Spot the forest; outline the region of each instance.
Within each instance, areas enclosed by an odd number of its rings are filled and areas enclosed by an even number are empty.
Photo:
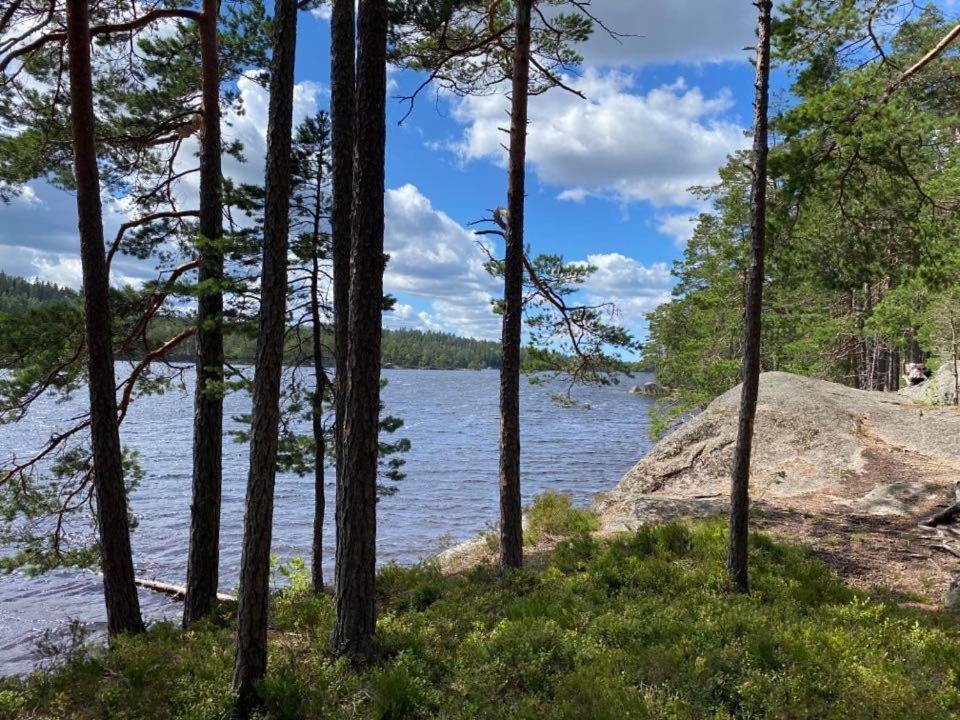
[[[900,76],[949,32],[949,22],[931,5],[891,37],[881,56],[872,57],[871,38],[846,17],[846,5],[795,3],[779,27],[775,57],[795,69],[790,98],[770,116],[770,130],[776,140],[770,151],[761,366],[763,370],[781,370],[828,379],[863,389],[898,390],[904,363],[957,360],[960,319],[960,259],[954,203],[957,188],[956,65],[936,62],[922,66],[922,77],[904,84]],[[642,352],[662,383],[676,391],[657,411],[662,418],[704,405],[737,382],[743,349],[744,275],[750,261],[744,239],[748,230],[749,155],[731,156],[718,185],[696,189],[710,207],[697,220],[694,233],[674,271],[677,280],[672,299],[650,314],[650,332]],[[813,51],[811,43],[823,31],[823,47]]]
[[[956,567],[955,529],[956,407],[923,406],[895,395],[911,373],[955,368],[960,347],[960,251],[956,242],[960,24],[948,4],[879,0],[758,0],[750,5],[749,88],[749,125],[711,185],[692,188],[699,214],[673,270],[668,299],[646,304],[638,327],[621,295],[597,291],[619,254],[573,259],[539,225],[542,128],[533,111],[542,96],[580,98],[588,42],[599,36],[612,45],[646,39],[606,22],[601,1],[578,0],[5,0],[0,11],[0,212],[35,201],[37,182],[68,192],[75,204],[78,291],[0,272],[0,426],[41,428],[0,457],[0,568],[13,580],[80,570],[100,576],[104,619],[97,632],[73,622],[68,635],[43,637],[36,672],[0,680],[0,718],[948,718],[960,715],[957,573],[942,601],[920,591],[944,584],[944,568],[888,586],[842,561],[841,543],[923,541]],[[393,317],[418,311],[392,294],[391,271],[414,264],[429,274],[461,260],[445,245],[410,257],[388,251],[391,102],[403,108],[400,123],[440,95],[470,103],[499,96],[510,110],[497,127],[501,158],[494,195],[504,200],[461,229],[479,252],[480,284],[500,341],[390,326]],[[381,508],[396,495],[411,445],[383,398],[385,367],[497,370],[495,439],[497,519],[478,538],[410,566],[380,562]],[[586,412],[577,390],[617,388],[637,368],[655,372],[657,401],[630,407],[652,416],[651,436],[674,432],[589,509],[552,490],[529,498],[529,436],[539,416],[523,414],[524,377],[553,389],[551,414]],[[163,421],[190,426],[190,448],[176,459],[189,499],[182,588],[143,577],[137,541],[137,488],[152,472],[128,441],[141,408],[175,390],[190,394],[189,410]],[[766,405],[763,394],[789,385],[784,373],[803,376],[799,387],[849,403],[857,472],[846,469],[823,429],[793,433],[801,391]],[[299,516],[311,539],[305,558],[276,558],[277,513],[291,471],[308,491]],[[249,153],[226,120],[264,111],[264,165],[251,182]],[[323,53],[329,68],[317,112],[301,113],[303,59]],[[817,465],[802,455],[768,468],[770,417],[802,451],[826,445]],[[723,490],[681,487],[655,519],[640,518],[688,470],[706,476],[722,465]],[[223,524],[238,446],[243,456],[242,525],[234,534]],[[176,617],[151,615],[143,591],[166,593],[177,602]],[[473,409],[434,433],[479,438]],[[872,474],[884,476],[883,491],[828,505]],[[305,20],[327,26],[328,47],[303,40]],[[246,82],[262,88],[265,108],[244,105]],[[225,594],[224,557],[237,555],[237,578]],[[784,525],[821,521],[830,529],[784,534]],[[558,465],[577,450],[568,434],[553,454]],[[462,448],[443,452],[452,474],[468,455]],[[596,415],[573,428],[579,434],[605,432]],[[48,422],[45,416],[80,399],[82,410]],[[882,433],[912,423],[899,447]],[[895,557],[934,558],[907,544]],[[250,412],[230,417],[239,395]],[[578,456],[585,477],[596,458]],[[837,483],[811,484],[832,470]]]
[[[383,328],[382,348],[382,366],[419,369],[495,369],[499,368],[500,346],[496,341],[481,340],[438,331]],[[3,326],[31,323],[22,316],[40,305],[62,302],[80,304],[80,297],[76,292],[53,283],[10,276],[0,272],[0,313],[7,313],[0,321]],[[224,327],[224,358],[234,363],[249,364],[255,359],[255,329],[247,322]],[[191,327],[192,318],[172,314],[154,317],[148,332],[148,344],[161,344],[164,338],[175,337]],[[188,337],[184,342],[164,355],[166,359],[175,362],[190,362],[196,355],[196,337]],[[523,349],[522,364],[526,373],[552,369],[552,358],[540,356]],[[284,355],[292,361],[302,356],[297,350],[313,341],[302,333],[290,332],[287,337]],[[321,345],[328,350],[333,347],[334,338],[332,326],[321,325]],[[130,349],[118,359],[141,360],[148,351],[138,346]],[[624,360],[621,365],[625,372],[646,370],[642,362]]]

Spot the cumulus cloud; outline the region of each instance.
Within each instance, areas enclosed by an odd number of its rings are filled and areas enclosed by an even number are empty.
[[[391,326],[450,331],[477,338],[498,339],[501,320],[491,312],[491,299],[502,294],[500,282],[483,269],[488,254],[478,246],[476,236],[437,209],[415,186],[409,184],[386,192],[386,248],[391,257],[385,277],[386,290],[420,302],[428,309],[418,309],[411,304],[400,302],[385,320]],[[669,265],[661,262],[648,265],[619,253],[593,253],[580,262],[597,268],[582,289],[584,299],[591,303],[611,302],[618,307],[621,322],[635,331],[643,329],[645,314],[669,298],[673,282]]]
[[[80,287],[79,256],[75,195],[42,181],[35,181],[26,186],[21,194],[2,208],[4,222],[0,226],[0,268],[9,273],[55,282],[72,287]],[[267,115],[269,95],[266,89],[245,76],[238,83],[243,111],[232,108],[223,115],[223,134],[226,142],[238,140],[243,144],[245,163],[225,155],[223,161],[224,174],[237,182],[262,184],[265,163]],[[155,275],[151,262],[117,256],[112,267],[111,282],[116,285],[137,284]],[[294,122],[298,123],[315,112],[324,87],[306,80],[296,85],[294,99]],[[131,218],[129,204],[104,195],[104,228],[106,237],[111,238],[122,223]],[[181,207],[196,207],[199,190],[199,175],[194,173],[186,176],[179,184],[175,194]],[[197,165],[197,138],[190,138],[181,149],[176,169],[181,172]]]
[[[598,26],[582,50],[586,62],[593,65],[634,66],[673,62],[692,63],[714,62],[742,58],[744,47],[753,43],[757,12],[751,3],[737,0],[646,0],[642,3],[632,0],[591,0],[590,12],[610,29],[623,35],[615,39]]]
[[[430,310],[418,313],[410,306],[397,308],[397,319],[425,329],[444,329],[465,335],[482,338],[496,337],[499,332],[499,320],[491,311],[490,299],[499,291],[497,281],[484,270],[486,255],[477,242],[476,236],[438,209],[412,184],[387,191],[385,203],[386,225],[385,248],[390,257],[384,280],[386,291],[417,299],[429,305]]]
[[[0,225],[0,269],[8,273],[30,278],[36,278],[75,288],[81,283],[75,194],[60,189],[41,181],[36,181],[24,187],[21,193],[1,209],[3,221]],[[116,284],[141,281],[148,276],[148,267],[132,259],[118,258],[115,262],[112,280]],[[105,236],[110,238],[128,217],[124,204],[105,195],[102,199]]]
[[[694,210],[684,212],[662,213],[657,216],[657,230],[662,234],[673,239],[674,243],[677,247],[684,247],[693,236],[696,220],[696,215]]]
[[[635,92],[634,78],[627,73],[589,71],[574,85],[588,97],[587,102],[560,90],[532,99],[530,112],[531,130],[528,142],[528,159],[541,181],[559,188],[558,198],[579,201],[591,196],[608,198],[623,202],[647,201],[656,206],[686,206],[694,201],[687,189],[693,185],[714,182],[717,169],[731,151],[745,146],[744,129],[722,117],[733,105],[731,94],[725,90],[709,97],[696,87],[689,87],[683,78],[640,94]],[[486,158],[502,164],[506,162],[501,129],[508,100],[502,95],[466,98],[457,104],[454,116],[466,126],[462,139],[450,145],[464,161]]]
[[[645,325],[645,315],[659,305],[669,300],[673,281],[669,265],[662,262],[646,265],[635,259],[619,253],[588,254],[585,262],[597,268],[586,284],[585,292],[591,302],[613,302],[620,312],[620,320],[627,327],[635,331]]]
[[[241,103],[239,107],[232,107],[223,113],[222,132],[225,144],[238,141],[242,144],[244,163],[226,154],[222,161],[224,175],[238,183],[263,184],[264,178],[268,116],[269,94],[267,89],[245,75],[238,80],[237,87]],[[294,96],[293,127],[297,126],[307,117],[316,113],[320,98],[327,92],[326,87],[311,81],[303,81],[295,85]],[[185,143],[179,155],[177,170],[185,170],[197,165],[198,140],[195,135]],[[195,203],[199,190],[199,176],[195,173],[185,179],[178,192],[185,202]]]

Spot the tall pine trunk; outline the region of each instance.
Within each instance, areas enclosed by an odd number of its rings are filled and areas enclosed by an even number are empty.
[[[291,185],[291,145],[297,16],[296,0],[276,0],[274,7],[274,28],[268,116],[260,317],[254,376],[250,441],[250,457],[237,611],[237,646],[233,682],[237,697],[237,715],[247,718],[257,703],[256,684],[265,674],[267,662],[267,628],[269,597],[269,569],[278,442],[279,402],[286,320],[287,258]]]
[[[760,0],[756,4],[759,10],[755,92],[755,107],[753,153],[753,169],[750,203],[751,232],[750,239],[750,263],[745,308],[745,331],[743,365],[743,380],[739,413],[738,434],[732,469],[729,526],[729,544],[726,566],[737,588],[745,593],[749,588],[748,560],[749,476],[754,423],[759,388],[762,299],[766,226],[766,200],[768,135],[767,131],[770,54],[770,28],[772,0]]]
[[[66,10],[70,87],[70,108],[84,297],[85,324],[88,364],[93,477],[96,492],[101,560],[109,635],[140,632],[144,630],[135,583],[118,424],[108,275],[106,269],[94,119],[89,16],[89,6],[86,0],[68,0]]]
[[[222,436],[223,414],[222,389],[224,356],[222,323],[223,305],[222,281],[223,277],[221,174],[220,79],[217,31],[219,0],[203,0],[202,16],[199,22],[202,103],[200,143],[199,274],[197,348],[193,451],[192,504],[183,623],[187,626],[208,614],[215,604],[219,575],[219,540],[222,476]]]
[[[951,332],[952,362],[952,371],[954,383],[953,405],[960,405],[960,368],[958,368],[958,348],[960,348],[960,339],[958,339],[958,334],[957,321],[951,317],[949,321]]]
[[[321,313],[319,292],[320,272],[320,223],[321,215],[324,153],[322,148],[318,158],[318,170],[315,200],[315,211],[312,231],[310,293],[310,306],[312,330],[312,354],[315,382],[311,413],[312,429],[314,444],[314,469],[315,501],[312,546],[311,578],[313,592],[319,595],[323,590],[323,530],[325,511],[325,474],[324,470],[325,446],[323,423],[324,372],[321,333]]]
[[[334,652],[358,658],[370,655],[375,627],[376,484],[377,480],[381,334],[384,258],[384,193],[387,0],[361,0],[359,8],[356,102],[356,148],[354,166],[354,186],[345,403],[342,428],[342,480],[338,491],[335,601],[337,617],[331,638]]]
[[[525,190],[525,172],[530,54],[531,0],[519,0],[516,4],[516,37],[513,62],[511,119],[508,178],[508,224],[505,236],[504,290],[500,382],[499,480],[500,492],[500,568],[519,567],[522,563],[522,520],[520,474],[520,378]]]
[[[355,17],[354,0],[332,0],[331,17],[331,73],[332,193],[331,221],[334,299],[334,346],[335,360],[334,393],[335,413],[334,440],[337,486],[337,499],[335,512],[339,512],[343,474],[342,465],[342,421],[344,414],[349,313],[351,223],[355,134]]]

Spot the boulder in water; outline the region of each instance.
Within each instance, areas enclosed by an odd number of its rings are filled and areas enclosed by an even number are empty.
[[[635,385],[630,388],[629,393],[631,394],[649,397],[662,397],[669,394],[669,389],[664,387],[653,381],[649,381],[640,385]]]

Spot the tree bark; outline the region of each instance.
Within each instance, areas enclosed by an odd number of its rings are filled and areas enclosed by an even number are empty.
[[[222,320],[223,310],[223,273],[221,176],[220,81],[217,29],[219,0],[203,0],[202,16],[198,23],[200,40],[202,101],[200,144],[200,189],[197,358],[194,421],[192,495],[191,518],[183,624],[188,626],[208,614],[215,604],[219,581],[219,539],[222,479],[222,436],[223,414],[222,388],[224,356]]]
[[[958,348],[960,348],[960,342],[958,339],[957,322],[952,318],[950,318],[952,354],[952,371],[954,383],[954,390],[953,405],[960,405],[960,370],[958,370]]]
[[[260,317],[255,365],[250,442],[250,457],[237,614],[237,647],[233,683],[237,696],[237,716],[247,718],[258,703],[255,684],[265,675],[267,662],[267,628],[269,597],[269,567],[278,440],[279,402],[286,314],[288,233],[291,186],[291,147],[297,15],[296,0],[276,0],[274,7],[274,28],[268,118]]]
[[[337,616],[331,639],[334,653],[361,659],[371,653],[375,624],[376,479],[377,473],[383,279],[384,190],[387,0],[360,0],[358,26],[356,141],[352,222],[351,268],[345,401],[342,430],[343,474],[338,493],[335,601]]]
[[[354,0],[332,0],[331,17],[331,76],[332,192],[331,224],[334,297],[334,343],[335,363],[334,390],[335,416],[334,437],[337,484],[337,509],[340,505],[342,470],[342,420],[344,413],[349,314],[351,221],[353,193],[355,118],[355,17]]]
[[[770,29],[772,5],[771,0],[760,0],[756,4],[759,10],[755,92],[755,110],[753,152],[753,171],[750,202],[751,229],[750,248],[750,263],[745,309],[745,331],[742,387],[737,440],[732,469],[729,526],[729,544],[726,567],[739,591],[745,592],[749,589],[748,568],[748,532],[750,460],[760,372],[761,321],[766,225],[766,202],[768,135],[767,129],[770,56]]]
[[[513,61],[511,121],[508,178],[508,227],[505,238],[504,287],[500,383],[499,483],[500,491],[500,550],[499,561],[501,568],[516,568],[522,565],[522,521],[520,471],[520,367],[524,238],[525,170],[530,60],[531,0],[519,0],[516,4],[516,36]]]
[[[106,269],[93,103],[89,6],[85,0],[67,0],[66,9],[70,86],[70,109],[84,296],[85,336],[88,353],[88,380],[94,487],[96,494],[102,571],[109,635],[144,631],[135,582],[118,424],[108,274]]]
[[[315,453],[314,462],[315,500],[312,547],[311,579],[313,592],[319,595],[323,590],[323,530],[325,510],[325,474],[324,470],[325,444],[323,421],[324,370],[321,336],[321,317],[319,291],[320,267],[320,222],[322,210],[322,193],[324,153],[321,148],[318,166],[313,232],[311,277],[310,278],[311,294],[310,305],[312,329],[312,351],[315,380],[315,386],[312,401],[311,419]]]

